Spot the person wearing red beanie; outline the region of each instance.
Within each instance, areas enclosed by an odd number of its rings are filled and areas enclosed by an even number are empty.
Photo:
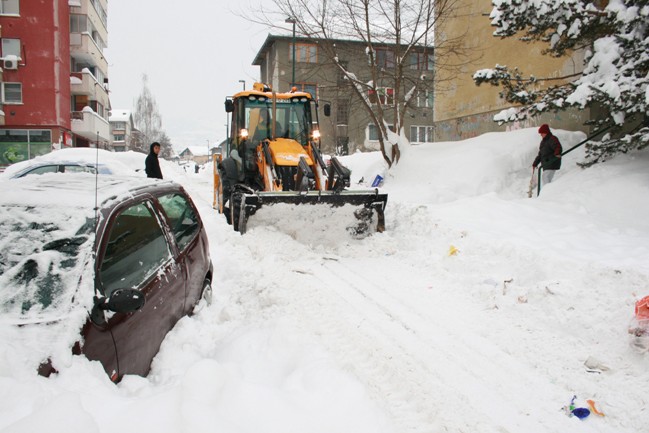
[[[535,170],[540,163],[543,171],[542,176],[542,182],[545,184],[551,182],[556,171],[560,169],[561,165],[561,159],[562,147],[558,138],[552,134],[548,124],[544,124],[539,127],[538,132],[542,137],[538,153],[532,164]]]

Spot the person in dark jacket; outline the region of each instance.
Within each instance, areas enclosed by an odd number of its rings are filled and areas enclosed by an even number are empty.
[[[158,156],[160,149],[160,143],[154,141],[150,146],[150,152],[146,158],[145,163],[145,171],[148,178],[152,178],[163,179],[159,163]]]
[[[556,171],[560,169],[561,165],[561,159],[562,147],[558,138],[552,134],[548,125],[546,124],[542,124],[538,131],[542,138],[539,148],[538,154],[533,162],[533,168],[536,168],[540,163],[543,170],[542,176],[542,180],[544,184],[550,183],[552,180]]]

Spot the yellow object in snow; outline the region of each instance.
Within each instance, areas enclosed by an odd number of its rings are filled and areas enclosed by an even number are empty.
[[[454,245],[450,245],[448,255],[450,256],[457,255],[457,254],[459,251]]]

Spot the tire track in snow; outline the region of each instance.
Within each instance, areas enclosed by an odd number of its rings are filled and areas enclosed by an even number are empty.
[[[540,391],[548,385],[534,378],[534,371],[493,347],[481,337],[466,335],[457,325],[448,327],[449,315],[443,311],[444,305],[432,314],[424,314],[415,307],[406,305],[382,288],[403,283],[398,281],[374,281],[372,276],[361,275],[341,263],[328,262],[313,276],[327,286],[347,305],[345,313],[347,321],[356,315],[363,318],[356,326],[358,334],[350,333],[350,322],[341,322],[343,310],[331,315],[320,311],[314,314],[326,321],[319,329],[327,331],[323,337],[335,340],[330,346],[372,390],[375,398],[386,402],[386,408],[402,431],[453,431],[445,429],[445,410],[468,409],[463,421],[470,432],[486,421],[490,425],[499,425],[500,432],[550,431],[543,418],[558,411],[557,407],[535,403],[536,396],[530,393]],[[457,413],[449,413],[449,419],[457,420]],[[529,413],[523,418],[520,413]]]
[[[405,372],[418,371],[419,366],[415,364],[406,352],[392,343],[386,346],[381,335],[375,333],[375,329],[367,326],[369,318],[364,315],[365,309],[359,311],[355,305],[330,288],[340,283],[340,279],[316,269],[301,276],[300,280],[310,280],[296,293],[292,305],[300,323],[307,326],[316,334],[320,336],[325,347],[335,356],[345,369],[351,371],[365,386],[371,396],[391,418],[398,432],[425,433],[439,431],[433,428],[436,422],[433,412],[424,409],[431,403],[425,384]],[[385,320],[384,314],[379,320]],[[415,401],[411,396],[417,396]]]

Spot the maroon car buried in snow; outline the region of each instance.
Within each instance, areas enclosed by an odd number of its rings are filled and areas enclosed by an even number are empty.
[[[183,188],[172,182],[138,178],[99,177],[88,174],[73,174],[63,176],[49,175],[25,177],[6,184],[0,199],[0,312],[5,326],[10,321],[14,330],[11,335],[28,347],[26,362],[31,363],[44,374],[64,368],[70,361],[72,352],[100,361],[111,380],[118,381],[126,374],[146,375],[166,335],[183,316],[191,313],[202,298],[209,302],[211,297],[212,267],[206,233],[196,208]]]

